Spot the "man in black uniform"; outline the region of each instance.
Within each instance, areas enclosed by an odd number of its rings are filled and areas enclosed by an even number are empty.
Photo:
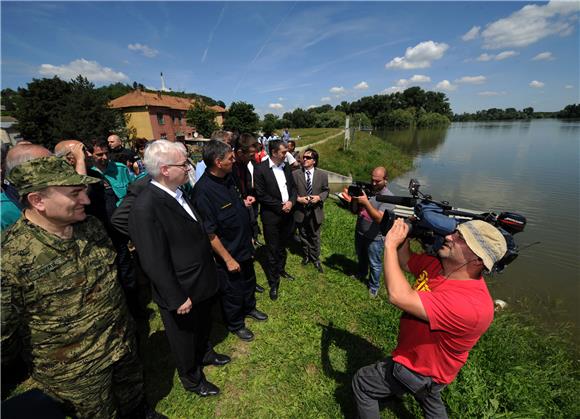
[[[218,275],[220,282],[222,308],[228,329],[244,341],[250,341],[254,339],[252,331],[245,327],[245,317],[249,316],[260,321],[267,320],[267,315],[256,309],[255,289],[256,285],[256,278],[253,262],[254,248],[252,244],[252,230],[249,212],[245,206],[231,174],[235,159],[231,146],[223,142],[212,140],[204,147],[203,158],[207,168],[204,175],[196,184],[193,191],[193,203],[202,217],[204,229],[208,234],[213,251],[216,255]]]

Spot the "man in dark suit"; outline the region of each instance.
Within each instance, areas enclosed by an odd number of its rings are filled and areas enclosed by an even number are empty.
[[[209,343],[211,320],[210,311],[218,286],[216,268],[210,244],[200,218],[178,187],[188,181],[188,173],[191,168],[188,161],[185,147],[179,142],[173,143],[163,139],[151,144],[145,152],[144,162],[148,172],[153,179],[136,198],[129,217],[129,232],[139,254],[142,269],[151,281],[153,298],[157,303],[181,381],[186,390],[194,392],[201,396],[219,395],[219,388],[205,379],[203,364],[222,365],[230,361],[229,357],[215,353]]]
[[[315,150],[309,148],[303,153],[302,162],[302,170],[297,170],[293,172],[294,181],[296,185],[297,193],[297,204],[294,213],[294,219],[298,226],[299,234],[304,254],[302,264],[305,265],[312,261],[317,270],[322,274],[323,270],[320,260],[320,228],[324,218],[323,204],[329,194],[328,175],[317,168],[319,156]]]
[[[288,149],[282,140],[271,140],[269,144],[269,158],[257,165],[254,172],[254,183],[257,199],[260,204],[260,210],[268,256],[267,275],[270,288],[270,298],[275,301],[278,297],[278,292],[280,276],[293,281],[292,276],[285,271],[285,267],[287,254],[286,245],[292,234],[294,227],[292,210],[296,202],[296,190],[292,174],[292,170],[284,161]]]

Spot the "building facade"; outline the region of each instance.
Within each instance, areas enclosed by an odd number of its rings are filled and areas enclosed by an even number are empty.
[[[138,89],[109,102],[111,108],[122,110],[125,116],[127,127],[131,132],[132,138],[145,138],[149,140],[166,139],[171,141],[184,140],[193,136],[196,128],[186,123],[186,113],[196,100],[165,95],[160,92],[145,92]],[[225,109],[219,106],[210,106],[209,108],[216,112],[216,122],[221,128],[223,124]]]

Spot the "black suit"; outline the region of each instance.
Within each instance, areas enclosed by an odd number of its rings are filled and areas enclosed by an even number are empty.
[[[314,262],[318,262],[320,254],[320,228],[324,218],[324,214],[323,205],[329,194],[328,177],[327,173],[315,168],[311,180],[312,191],[311,195],[319,195],[320,201],[315,204],[305,204],[297,203],[294,215],[294,219],[297,224],[302,245],[304,256]],[[306,180],[304,169],[294,171],[293,174],[298,196],[303,197],[308,196]]]
[[[254,184],[257,199],[260,204],[260,211],[268,254],[268,265],[267,274],[270,287],[277,287],[281,275],[285,268],[287,254],[286,249],[286,244],[291,237],[294,229],[293,216],[292,212],[286,213],[282,211],[282,195],[270,164],[270,160],[268,159],[258,164],[254,169]],[[289,198],[294,207],[296,203],[296,190],[290,166],[286,164],[283,169]]]
[[[173,197],[150,182],[137,197],[132,207],[129,219],[129,232],[139,254],[142,269],[151,281],[153,298],[160,308],[160,312],[180,377],[185,387],[198,385],[203,378],[202,364],[204,356],[209,346],[208,341],[211,324],[210,311],[212,300],[218,289],[215,264],[209,240],[200,223],[194,220]],[[175,312],[188,298],[192,299],[193,307],[188,314],[179,315]],[[199,214],[195,214],[199,221]],[[195,211],[190,203],[190,208]]]

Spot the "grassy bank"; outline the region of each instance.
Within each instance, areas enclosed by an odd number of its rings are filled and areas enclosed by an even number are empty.
[[[326,138],[336,134],[342,131],[342,128],[304,128],[298,129],[289,129],[292,138],[296,140],[299,135],[301,140],[297,140],[297,146],[300,147],[311,144],[315,142],[320,141]],[[282,130],[278,130],[278,135],[282,136]]]
[[[409,170],[412,166],[412,159],[403,153],[396,147],[377,137],[371,135],[367,132],[355,132],[355,140],[348,151],[343,151],[343,136],[339,136],[316,146],[316,150],[320,153],[320,167],[335,172],[346,175],[352,174],[354,179],[359,180],[369,181],[371,170],[377,166],[384,166],[388,169],[390,179],[394,178]]]

